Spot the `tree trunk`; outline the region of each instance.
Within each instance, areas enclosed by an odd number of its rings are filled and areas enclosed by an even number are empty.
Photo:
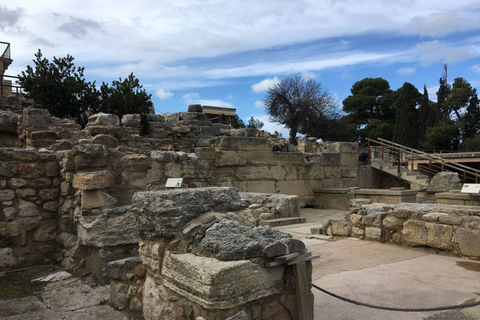
[[[289,137],[289,143],[293,145],[297,145],[296,135],[297,133],[297,128],[290,128]]]

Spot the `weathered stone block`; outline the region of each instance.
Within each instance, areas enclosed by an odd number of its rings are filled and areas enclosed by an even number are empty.
[[[342,153],[340,159],[340,165],[346,167],[348,167],[357,169],[358,167],[358,155],[356,154],[346,154]]]
[[[99,113],[93,115],[88,118],[88,122],[87,126],[90,125],[110,125],[119,126],[120,122],[118,116],[111,114],[103,113]]]
[[[133,206],[133,211],[136,216],[139,235],[142,240],[154,240],[163,237],[172,237],[193,219],[206,212],[212,211],[221,212],[236,211],[244,209],[237,189],[233,188],[200,188],[193,189],[141,192],[135,193],[132,200]]]
[[[83,210],[95,209],[96,208],[111,207],[117,203],[117,199],[108,194],[104,192],[98,191],[84,191],[82,194],[82,201],[81,205]]]
[[[247,260],[223,262],[213,258],[199,257],[192,254],[171,254],[164,264],[162,274],[165,279],[165,286],[208,309],[226,309],[278,293],[283,286],[284,266],[269,268],[264,268],[259,265]],[[146,284],[153,280],[147,276],[144,294],[144,299],[149,300],[150,290],[157,290],[154,285]]]
[[[20,174],[24,177],[29,178],[37,178],[42,176],[45,172],[45,168],[43,163],[20,163],[18,166],[18,170]]]
[[[2,110],[0,110],[0,131],[11,133],[13,134],[17,134],[17,125],[20,118],[21,117],[17,114],[13,112]]]
[[[195,148],[195,153],[200,160],[214,160],[215,158],[215,151],[213,148],[209,147],[197,147],[199,148]]]
[[[453,230],[452,226],[433,223],[426,223],[425,225],[427,229],[428,234],[427,241],[427,246],[444,250],[453,250],[453,240],[452,242],[453,234]]]
[[[28,148],[30,149],[14,149],[12,153],[13,158],[15,159],[27,161],[34,161],[38,159],[38,154],[35,149],[32,149]]]
[[[274,154],[271,150],[267,151],[247,151],[247,161],[249,165],[273,165],[277,164],[277,160],[275,155]]]
[[[39,196],[42,200],[46,201],[47,200],[53,200],[58,198],[60,193],[60,190],[57,188],[53,189],[44,189],[39,191]]]
[[[48,221],[42,223],[34,230],[33,235],[33,240],[37,242],[43,242],[53,240],[57,239],[56,238],[56,222],[54,221]]]
[[[116,148],[119,144],[118,140],[114,137],[108,134],[96,134],[92,140],[92,141],[93,144],[97,144],[106,146],[110,148]]]
[[[341,167],[329,166],[328,166],[324,168],[324,171],[325,179],[341,179],[341,174],[342,170]]]
[[[268,180],[269,174],[269,168],[267,167],[240,167],[235,169],[236,173],[236,177],[240,180]]]
[[[427,245],[428,234],[427,229],[424,221],[407,220],[404,224],[402,234],[402,236],[404,243],[414,246],[423,246]]]
[[[458,216],[453,216],[447,215],[449,216],[445,216],[439,217],[439,222],[443,224],[452,225],[461,225],[463,221],[463,218]]]
[[[17,260],[13,253],[13,249],[11,248],[1,248],[0,251],[0,269],[15,267],[16,267],[17,264]]]
[[[397,231],[401,229],[405,220],[396,218],[397,217],[392,216],[388,216],[384,219],[383,220],[383,226],[389,230]]]
[[[472,217],[465,217],[463,222],[465,227],[472,229],[480,229],[480,217],[476,217],[470,216]]]
[[[18,167],[16,163],[10,162],[0,162],[0,176],[8,177],[12,177],[13,176],[17,173]]]
[[[33,189],[16,189],[15,191],[15,195],[21,198],[22,198],[30,196],[34,196],[36,195],[36,191]],[[1,197],[1,193],[0,191],[0,195]]]
[[[246,185],[245,189],[240,189],[240,190],[245,192],[260,193],[276,193],[275,181],[246,181]]]
[[[75,174],[73,180],[73,187],[77,189],[85,191],[86,190],[93,190],[104,189],[113,186],[113,176],[111,172],[106,170],[101,171],[91,172],[83,172]]]
[[[78,239],[79,244],[88,246],[99,247],[115,246],[133,244],[139,243],[140,240],[135,223],[135,218],[131,210],[131,207],[118,207],[111,209],[105,209],[103,214],[93,217],[86,217],[81,219],[77,225]]]
[[[245,152],[227,151],[218,151],[216,152],[215,161],[215,166],[219,167],[224,166],[243,166],[247,165],[247,153]]]
[[[19,178],[13,178],[8,181],[7,186],[11,188],[21,188],[27,186],[28,184],[26,180]]]
[[[318,161],[323,166],[338,166],[338,168],[341,164],[341,155],[338,153],[329,153],[323,152],[325,153],[321,153],[319,158],[314,160],[317,162]]]
[[[229,136],[225,137],[216,138],[215,144],[217,149],[227,151],[271,151],[272,147],[271,146],[266,138],[248,137]]]
[[[10,200],[14,199],[15,195],[14,191],[12,190],[8,190],[9,189],[5,190],[0,190],[0,202],[10,201]]]
[[[74,160],[75,170],[89,169],[100,168],[106,167],[110,161],[110,152],[108,147],[104,145],[94,144],[78,144],[71,150],[71,154]]]
[[[382,229],[377,227],[365,227],[365,237],[367,240],[380,241],[382,240]]]
[[[34,204],[30,202],[25,201],[21,199],[19,199],[19,216],[24,217],[31,217],[36,216],[40,214],[38,207]]]
[[[142,154],[127,154],[129,155],[124,155],[121,159],[121,163],[124,170],[133,171],[137,172],[138,171],[146,171],[152,168],[152,159]]]
[[[352,230],[352,225],[349,221],[343,220],[334,220],[336,221],[332,221],[332,226],[331,224],[332,232],[335,235],[345,236],[349,236],[351,234]]]
[[[121,120],[121,124],[126,127],[129,127],[140,128],[141,124],[141,118],[140,114],[126,114],[125,116],[124,114]]]
[[[455,241],[458,245],[462,255],[470,257],[474,257],[476,258],[480,257],[480,230],[474,230],[467,228],[458,228],[455,237]]]

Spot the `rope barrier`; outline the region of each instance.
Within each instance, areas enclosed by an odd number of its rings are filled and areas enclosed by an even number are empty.
[[[441,311],[466,308],[477,306],[480,305],[480,301],[469,303],[454,305],[450,306],[427,308],[403,308],[393,307],[381,306],[360,302],[355,300],[340,296],[319,287],[314,284],[311,285],[315,288],[331,296],[336,298],[356,305],[377,309],[390,311],[411,312],[420,312]]]

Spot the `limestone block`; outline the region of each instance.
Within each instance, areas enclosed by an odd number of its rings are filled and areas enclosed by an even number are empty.
[[[226,166],[243,166],[247,165],[247,153],[245,152],[229,151],[216,151],[215,160],[215,166],[219,167]]]
[[[92,143],[95,144],[104,145],[110,148],[115,148],[117,147],[119,143],[117,139],[114,137],[108,134],[96,134],[92,140]]]
[[[143,240],[154,240],[163,237],[172,237],[193,219],[206,212],[212,211],[221,212],[236,211],[244,209],[238,191],[234,188],[198,188],[196,189],[189,189],[158,191],[140,192],[135,193],[132,199],[133,206],[133,210],[136,215],[140,238]]]
[[[25,179],[17,178],[12,178],[7,182],[7,186],[10,188],[20,188],[24,187],[28,185],[27,181]]]
[[[285,167],[286,166],[271,166],[269,169],[269,173],[268,180],[282,181],[286,179],[286,175],[287,173]]]
[[[4,161],[0,162],[0,176],[8,177],[12,177],[13,176],[17,173],[18,169],[18,167],[16,163],[10,162],[2,162]]]
[[[38,159],[38,154],[35,149],[30,148],[28,149],[14,149],[12,153],[13,158],[15,159],[27,161],[34,161]]]
[[[332,230],[333,235],[348,236],[351,234],[352,229],[352,225],[349,221],[343,220],[333,220],[331,226]]]
[[[480,229],[480,217],[469,216],[464,218],[464,226],[471,229]]]
[[[298,170],[298,179],[300,180],[311,179],[316,180],[320,180],[325,178],[325,171],[324,167],[319,164],[315,163],[313,165],[307,166],[299,166],[297,172]]]
[[[40,212],[37,206],[34,204],[30,202],[25,201],[21,199],[18,199],[19,205],[19,216],[24,217],[31,217],[36,216],[40,214]]]
[[[85,191],[86,190],[93,190],[104,189],[113,186],[113,176],[111,172],[106,170],[102,171],[88,172],[75,173],[73,180],[73,187],[77,189]]]
[[[476,258],[480,257],[480,230],[474,230],[467,228],[458,228],[455,237],[455,241],[458,245],[462,255],[470,257],[474,257]]]
[[[6,268],[16,267],[17,263],[17,259],[14,255],[13,250],[12,248],[1,248],[0,251],[0,270]]]
[[[382,237],[382,229],[377,227],[365,227],[365,237],[367,240],[380,241],[381,241]]]
[[[167,163],[165,166],[165,170],[164,175],[165,173],[165,178],[180,178],[182,174],[182,168],[181,163],[175,162],[173,163]]]
[[[381,227],[382,225],[382,221],[387,217],[387,213],[385,212],[371,212],[363,217],[362,222],[364,225],[369,226]]]
[[[209,147],[197,147],[199,148],[195,148],[195,153],[201,161],[202,160],[214,160],[215,158],[215,152],[213,148]]]
[[[45,172],[45,168],[43,163],[21,163],[19,164],[18,165],[18,170],[21,176],[22,174],[23,178],[37,178],[42,176]]]
[[[402,234],[403,242],[409,245],[416,246],[423,246],[427,245],[428,234],[427,229],[425,225],[425,222],[421,221],[411,220],[407,220],[404,224]]]
[[[346,154],[342,153],[340,159],[340,165],[343,166],[352,168],[357,169],[358,167],[358,155],[356,154]]]
[[[243,191],[255,193],[274,193],[276,192],[275,181],[246,181],[246,185],[245,189],[240,189]]]
[[[33,235],[33,240],[37,242],[43,242],[51,240],[55,240],[57,235],[56,232],[56,222],[54,221],[45,221],[47,222],[43,222],[34,230]]]
[[[208,179],[216,176],[216,172],[214,162],[210,160],[197,160],[195,161],[186,161],[182,163],[181,170],[182,172],[181,177],[185,178],[196,179]]]
[[[358,174],[358,168],[356,167],[352,168],[348,168],[342,167],[341,170],[341,177],[344,178],[357,178]]]
[[[89,169],[98,168],[102,168],[108,165],[110,161],[110,152],[108,147],[104,145],[96,144],[80,144],[75,146],[71,151],[71,154],[74,160],[74,165],[76,170]]]
[[[179,159],[177,152],[173,151],[164,151],[153,150],[150,154],[151,158],[161,162],[173,162]]]
[[[88,122],[87,126],[90,125],[110,125],[119,126],[120,122],[118,116],[111,114],[103,113],[100,113],[92,115],[88,118]]]
[[[39,130],[46,129],[49,125],[53,123],[50,115],[48,110],[40,108],[23,108],[23,115],[21,119],[23,122],[23,126],[27,128],[32,131],[35,130]]]
[[[16,189],[15,191],[15,195],[18,197],[22,198],[30,196],[34,196],[36,195],[36,191],[33,189]],[[0,198],[1,196],[1,191],[0,193]]]
[[[27,146],[42,147],[48,147],[55,143],[57,138],[57,134],[53,131],[47,130],[43,130],[41,131],[34,131],[29,133],[28,136],[27,142]]]
[[[413,213],[411,210],[402,208],[394,208],[393,213],[394,217],[401,219],[409,219],[411,214]]]
[[[139,243],[140,239],[136,228],[135,219],[130,207],[118,207],[111,209],[105,209],[102,214],[94,217],[82,217],[77,225],[77,231],[78,243],[82,245],[97,247],[101,248],[101,247],[125,245]]]
[[[0,190],[0,202],[10,201],[10,200],[14,199],[15,195],[14,191],[12,190],[8,190],[9,189],[5,190]]]
[[[44,189],[39,191],[39,197],[43,200],[45,201],[50,200],[54,200],[58,198],[60,193],[60,190],[57,188],[53,188],[55,189]]]
[[[443,224],[452,225],[461,225],[463,221],[463,218],[458,216],[453,216],[449,215],[447,216],[443,216],[439,217],[439,222]]]
[[[453,250],[453,240],[452,242],[453,234],[453,230],[452,226],[433,223],[426,223],[425,225],[427,229],[428,234],[427,241],[427,246],[444,250]]]
[[[121,124],[126,127],[129,127],[140,128],[141,124],[141,118],[140,114],[126,114],[125,116],[124,114],[121,120]]]
[[[388,216],[384,219],[383,220],[383,226],[389,230],[397,231],[401,229],[405,220],[396,218],[397,217],[392,216]]]
[[[265,268],[248,260],[232,261],[220,261],[214,258],[200,257],[190,254],[170,254],[164,263],[162,274],[165,280],[164,285],[170,289],[208,309],[227,309],[279,293],[283,286],[284,266],[279,266],[271,268]],[[146,284],[144,294],[144,300],[148,300],[151,293]]]
[[[250,165],[273,165],[277,164],[277,160],[275,155],[274,154],[271,150],[265,151],[259,151],[253,150],[255,151],[247,151],[247,163]]]
[[[13,112],[2,110],[0,110],[0,131],[7,132],[15,134],[17,134],[17,125],[20,118],[20,115],[17,114]]]
[[[163,180],[165,177],[164,166],[160,163],[156,161],[152,163],[152,167],[151,169],[147,171],[147,184],[151,184],[156,183]]]
[[[277,181],[275,184],[275,193],[294,195],[313,195],[313,189],[309,189],[305,184],[303,180],[291,180],[287,181]]]
[[[305,154],[298,152],[275,152],[273,153],[277,160],[277,165],[297,165],[301,166],[305,165],[306,161],[305,160]]]
[[[289,165],[285,165],[286,173],[286,180],[297,180],[298,178],[297,170],[297,166]],[[307,177],[306,179],[308,179]]]
[[[160,241],[140,241],[139,246],[139,255],[143,264],[146,266],[150,274],[154,275],[156,277],[160,277],[161,270],[163,261],[164,251],[167,245],[169,240],[162,240]]]
[[[6,221],[11,221],[15,219],[15,214],[16,216],[17,210],[13,207],[5,207],[3,208],[3,212]]]
[[[220,137],[215,139],[215,145],[218,150],[229,151],[271,151],[272,147],[271,146],[266,138],[249,137],[229,136],[224,137]]]
[[[333,153],[323,152],[325,153],[321,153],[319,157],[315,159],[315,162],[319,162],[322,166],[335,166],[339,167],[341,164],[341,155],[338,153]]]
[[[131,247],[115,248],[92,248],[92,250],[89,250],[89,254],[86,259],[86,267],[97,279],[100,283],[104,285],[109,284],[110,280],[107,273],[108,267],[108,263],[113,261],[122,259],[134,256],[138,256],[138,251],[136,247],[129,246]]]
[[[98,191],[83,191],[82,194],[82,200],[81,205],[83,210],[95,209],[96,208],[111,207],[117,203],[117,199],[108,194],[104,192]]]
[[[365,230],[361,228],[353,226],[352,229],[352,235],[356,236],[357,237],[361,237],[365,234]]]
[[[333,167],[325,167],[324,169],[325,179],[340,179],[342,170],[341,167],[335,167],[331,166]]]
[[[267,167],[239,167],[235,169],[237,179],[244,181],[247,180],[255,181],[264,180],[268,180],[269,176],[269,168]]]

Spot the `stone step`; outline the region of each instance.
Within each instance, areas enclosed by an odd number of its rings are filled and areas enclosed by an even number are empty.
[[[296,224],[306,223],[306,218],[304,217],[290,217],[286,218],[281,218],[261,221],[260,225],[262,226],[266,226],[275,227],[287,225]]]

